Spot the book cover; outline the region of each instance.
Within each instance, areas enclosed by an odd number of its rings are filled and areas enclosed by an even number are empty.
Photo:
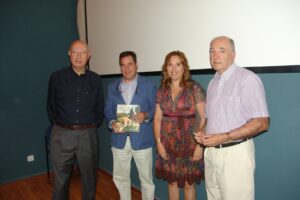
[[[140,124],[133,121],[134,116],[140,112],[140,106],[138,105],[132,105],[122,104],[118,104],[117,107],[117,121],[118,131],[123,132],[139,132],[140,130]]]

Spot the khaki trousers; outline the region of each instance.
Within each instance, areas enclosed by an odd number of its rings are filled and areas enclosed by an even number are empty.
[[[222,148],[209,147],[205,149],[204,155],[205,167],[205,180],[207,195],[208,200],[254,200],[254,182],[255,160],[255,151],[254,144],[252,139],[241,143],[230,147]]]
[[[154,193],[155,187],[153,183],[152,168],[153,163],[152,152],[152,147],[147,149],[137,150],[136,151],[131,148],[130,139],[128,136],[124,149],[119,149],[112,147],[113,159],[113,180],[119,192],[121,200],[131,200],[131,182],[130,178],[131,164],[132,157],[133,157],[137,168],[141,184],[142,200],[154,200]]]

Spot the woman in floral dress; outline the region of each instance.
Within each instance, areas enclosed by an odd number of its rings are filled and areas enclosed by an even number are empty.
[[[196,195],[194,183],[200,184],[203,173],[203,162],[202,158],[203,150],[201,146],[195,142],[193,134],[203,127],[205,123],[205,92],[201,86],[190,78],[189,65],[184,53],[177,51],[172,51],[166,57],[162,69],[162,75],[161,84],[156,96],[156,109],[154,119],[154,131],[157,147],[158,154],[155,164],[156,177],[168,181],[168,191],[169,199],[179,199],[179,188],[184,188],[184,199],[196,200]]]

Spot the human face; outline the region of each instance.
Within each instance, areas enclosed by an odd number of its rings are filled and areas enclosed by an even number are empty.
[[[81,72],[85,71],[85,67],[90,57],[90,53],[86,44],[87,43],[85,43],[81,41],[75,41],[71,46],[71,47],[68,53],[70,57],[70,62],[71,60],[72,67],[75,71],[76,72]]]
[[[177,81],[181,81],[181,80],[183,76],[184,71],[184,67],[181,60],[179,56],[171,56],[169,61],[167,65],[167,72],[169,77],[171,78],[172,82]]]
[[[137,63],[135,63],[132,57],[133,56],[127,56],[120,59],[120,64],[121,74],[122,72],[124,82],[129,82],[133,80],[136,77],[137,73],[138,66]]]
[[[213,40],[210,45],[210,63],[213,69],[217,71],[220,75],[221,74],[225,71],[233,64],[235,57],[235,52],[228,38],[224,37],[220,37]]]

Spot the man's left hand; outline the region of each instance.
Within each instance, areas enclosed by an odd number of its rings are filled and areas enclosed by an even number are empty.
[[[210,134],[208,135],[204,135],[201,139],[201,144],[205,145],[203,146],[212,147],[225,143],[227,140],[227,136],[224,134]]]

